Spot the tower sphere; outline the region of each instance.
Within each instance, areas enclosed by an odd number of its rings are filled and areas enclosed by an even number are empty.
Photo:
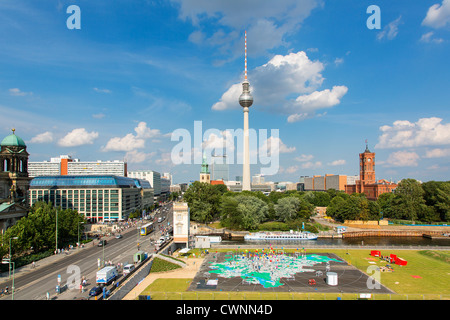
[[[250,107],[253,103],[253,98],[249,90],[249,83],[246,81],[244,81],[243,86],[243,91],[239,98],[239,102],[241,106],[245,108],[246,106],[247,108]]]

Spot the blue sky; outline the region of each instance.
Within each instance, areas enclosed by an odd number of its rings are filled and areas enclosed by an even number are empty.
[[[127,159],[130,169],[147,169],[173,173],[175,183],[199,179],[200,164],[174,164],[170,154],[177,142],[170,139],[172,131],[183,128],[194,134],[194,121],[202,121],[203,131],[214,128],[220,131],[242,128],[243,114],[237,100],[243,78],[245,29],[248,37],[248,75],[254,100],[250,113],[250,127],[256,129],[279,129],[279,171],[265,180],[297,182],[300,175],[340,174],[355,175],[359,173],[358,154],[364,151],[367,138],[370,150],[376,152],[376,177],[389,179],[449,180],[450,176],[450,0],[398,1],[251,0],[231,1],[198,0],[136,1],[84,1],[80,0],[52,1],[0,0],[0,136],[8,136],[12,127],[26,141],[31,161],[48,160],[61,154],[69,154],[82,160],[104,160]],[[81,8],[81,29],[68,29],[66,23],[71,14],[65,12],[71,4]],[[380,8],[381,29],[369,29],[367,7],[374,4]],[[230,176],[241,175],[241,165],[231,165]],[[261,165],[252,165],[252,175],[258,173]]]

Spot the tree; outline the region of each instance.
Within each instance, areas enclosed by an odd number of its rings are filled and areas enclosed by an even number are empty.
[[[440,187],[437,191],[436,198],[436,202],[435,206],[436,210],[440,215],[441,220],[446,221],[450,221],[450,183],[446,183],[446,184],[442,186],[442,190]]]
[[[242,216],[241,227],[247,230],[255,230],[258,226],[268,214],[268,205],[263,201],[255,197],[249,196],[240,196],[235,197],[238,203],[237,210]]]
[[[284,198],[279,199],[277,204],[274,205],[275,215],[279,219],[284,222],[289,222],[294,220],[298,218],[309,219],[313,212],[313,206],[299,195],[294,194]]]
[[[336,196],[331,200],[329,205],[327,208],[327,215],[331,217],[336,220],[343,221],[346,219],[343,215],[343,209],[345,205],[346,201],[343,197]]]
[[[196,181],[185,191],[184,198],[188,203],[191,210],[191,216],[192,220],[196,221],[200,221],[205,223],[210,222],[215,219],[219,217],[220,208],[220,204],[221,196],[227,191],[220,185],[211,185],[207,183],[203,183]]]
[[[323,207],[327,207],[329,205],[331,198],[330,193],[326,192],[314,191],[309,191],[305,193],[304,198],[306,200],[315,206]]]
[[[422,184],[422,187],[424,191],[424,199],[427,206],[431,207],[436,214],[435,220],[450,221],[450,182],[436,181],[429,181]]]
[[[278,200],[278,203],[274,205],[275,213],[275,214],[279,219],[280,220],[284,222],[291,221],[296,219],[300,208],[300,199],[299,199],[295,197],[285,197],[287,198],[282,198]]]
[[[237,211],[238,202],[235,198],[231,196],[223,195],[221,199],[221,209],[220,207],[221,215],[221,226],[232,229],[240,229],[242,224],[242,217],[238,210]]]
[[[51,203],[41,202],[36,202],[31,209],[27,216],[22,218],[14,225],[7,230],[3,236],[3,248],[9,248],[9,244],[5,244],[13,237],[19,238],[12,242],[12,253],[17,255],[28,254],[31,248],[34,253],[45,251],[50,249],[54,251],[56,236],[56,214],[58,214],[58,246],[61,247],[70,243],[75,243],[78,238],[78,224],[86,219],[75,210],[69,209],[54,208]],[[4,249],[0,253],[5,256]]]
[[[419,217],[425,215],[426,207],[424,197],[424,191],[422,188],[420,183],[414,179],[403,179],[398,185],[395,191],[395,196],[393,200],[393,204],[400,217],[414,221]]]
[[[378,206],[383,218],[395,218],[395,213],[393,209],[393,200],[396,196],[392,193],[388,192],[382,194],[378,197],[377,202]]]

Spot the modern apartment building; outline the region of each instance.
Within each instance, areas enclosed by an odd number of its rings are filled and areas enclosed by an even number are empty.
[[[130,171],[127,173],[129,178],[134,178],[147,180],[150,184],[154,191],[154,193],[155,197],[161,195],[161,174],[158,172],[150,170],[139,170],[135,171]]]
[[[153,190],[147,180],[136,179],[111,175],[80,175],[64,176],[58,175],[56,176],[42,176],[36,177],[31,181],[29,191],[29,202],[31,206],[38,201],[50,202],[56,207],[60,207],[63,209],[73,209],[84,215],[90,222],[107,221],[117,221],[125,219],[133,212],[137,209],[145,209],[149,207],[153,204]]]
[[[81,161],[78,159],[72,159],[72,157],[68,155],[60,155],[60,158],[51,158],[50,161],[33,162],[29,162],[28,167],[29,176],[34,177],[50,175],[108,175],[127,176],[127,162],[117,160],[111,161],[104,161],[100,160],[94,161]]]
[[[345,186],[347,183],[347,175],[341,175],[327,174],[324,176],[316,175],[312,177],[304,177],[304,190],[309,191],[323,191],[327,190],[332,189],[343,191],[345,191]]]

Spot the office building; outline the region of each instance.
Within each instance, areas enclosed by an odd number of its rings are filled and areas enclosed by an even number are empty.
[[[229,179],[229,165],[227,164],[226,155],[213,155],[212,158],[211,166],[211,170],[212,180],[217,180],[228,181]]]
[[[160,173],[155,171],[149,170],[138,170],[136,171],[129,171],[128,173],[128,177],[133,178],[143,179],[148,181],[153,189],[155,197],[157,197],[161,195],[161,177]]]
[[[323,191],[327,190],[332,189],[343,191],[345,191],[345,186],[347,183],[347,175],[342,175],[326,174],[325,176],[315,175],[312,177],[303,177],[304,185],[304,191]]]
[[[44,176],[49,175],[108,175],[127,176],[127,162],[117,160],[111,161],[104,161],[100,160],[94,161],[81,161],[78,159],[74,159],[69,155],[60,155],[60,157],[51,158],[50,161],[33,162],[29,162],[29,167],[28,169],[30,177]]]
[[[160,178],[161,188],[161,194],[168,195],[168,194],[170,191],[170,185],[171,187],[170,181],[169,179],[162,177]]]
[[[264,176],[261,174],[255,174],[257,175],[253,175],[252,180],[252,184],[264,184],[265,180]]]
[[[171,173],[166,172],[162,174],[162,178],[168,179],[170,183],[170,185],[173,185],[173,177]]]
[[[119,221],[127,218],[129,214],[137,210],[148,209],[153,203],[153,190],[150,185],[146,180],[109,175],[60,175],[56,176],[42,176],[36,177],[30,182],[29,197],[30,206],[39,201],[51,202],[56,207],[60,207],[63,209],[73,209],[84,215],[88,221],[94,222],[105,221]]]

